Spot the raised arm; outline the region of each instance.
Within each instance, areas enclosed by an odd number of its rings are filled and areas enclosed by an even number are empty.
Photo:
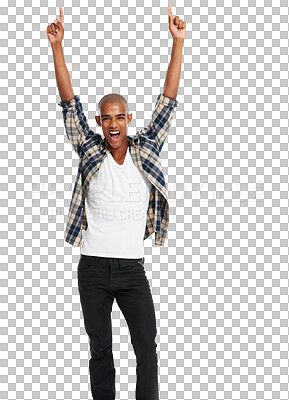
[[[70,76],[66,65],[65,63],[62,45],[62,42],[64,34],[64,17],[63,8],[59,6],[59,20],[55,20],[52,24],[47,26],[47,33],[48,39],[51,44],[54,59],[55,71],[56,78],[60,97],[63,102],[67,102],[74,98],[74,94],[72,88]]]
[[[63,9],[61,6],[59,9],[60,18],[47,27],[47,35],[52,47],[54,59],[55,71],[59,93],[61,100],[58,104],[62,109],[63,118],[66,132],[68,138],[74,148],[75,152],[80,156],[82,155],[82,148],[85,140],[91,137],[94,133],[89,127],[86,116],[83,111],[83,108],[78,95],[75,96],[72,88],[70,76],[65,63],[62,47],[62,41],[64,34],[64,24]]]
[[[169,3],[168,9],[169,25],[169,29],[173,38],[173,44],[170,63],[168,68],[165,82],[164,87],[163,95],[173,100],[176,100],[178,90],[181,72],[182,54],[183,46],[186,33],[186,23],[177,16],[173,19],[171,6]]]

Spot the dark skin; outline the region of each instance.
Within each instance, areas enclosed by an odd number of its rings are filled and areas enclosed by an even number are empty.
[[[98,125],[102,127],[103,133],[111,151],[113,157],[116,162],[121,165],[124,161],[128,146],[127,131],[127,127],[131,122],[132,118],[132,114],[126,114],[125,104],[121,102],[116,101],[112,102],[103,103],[101,111],[101,116],[95,116],[96,121]],[[120,135],[117,142],[113,141],[109,133],[111,131],[120,131]]]

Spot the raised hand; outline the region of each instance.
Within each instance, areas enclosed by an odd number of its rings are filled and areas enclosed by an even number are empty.
[[[63,8],[59,6],[59,20],[56,19],[52,24],[48,25],[46,30],[48,39],[51,44],[51,45],[56,43],[59,42],[61,43],[64,35],[64,17]]]
[[[168,6],[169,27],[169,29],[172,35],[173,39],[179,39],[183,40],[185,39],[186,31],[186,22],[185,22],[177,16],[174,19],[172,13],[172,8],[170,3]]]

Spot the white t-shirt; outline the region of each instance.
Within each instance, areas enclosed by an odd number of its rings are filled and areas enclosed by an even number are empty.
[[[133,163],[128,146],[124,162],[121,166],[115,161],[111,153],[105,158],[99,170],[98,175],[94,176],[90,184],[85,201],[86,216],[88,225],[86,231],[83,231],[84,237],[83,245],[81,249],[81,254],[87,255],[107,257],[126,258],[139,258],[144,257],[144,253],[143,240],[146,226],[147,212],[150,197],[151,185],[150,181],[143,175]]]

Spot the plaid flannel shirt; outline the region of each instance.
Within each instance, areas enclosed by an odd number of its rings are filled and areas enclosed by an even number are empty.
[[[173,100],[161,94],[157,98],[151,121],[147,127],[137,132],[135,136],[127,136],[131,156],[134,164],[147,178],[152,184],[148,208],[144,240],[155,231],[155,245],[164,246],[165,239],[167,234],[169,219],[169,208],[167,191],[159,154],[167,137],[170,126],[175,113],[175,109],[179,104],[177,100]],[[105,138],[91,130],[88,125],[79,96],[75,96],[71,101],[57,103],[62,109],[64,123],[67,136],[79,158],[79,162],[77,175],[70,205],[64,240],[73,246],[82,247],[82,229],[87,230],[87,222],[85,208],[85,200],[90,182],[94,176],[98,174],[101,164],[110,151],[108,144]]]

